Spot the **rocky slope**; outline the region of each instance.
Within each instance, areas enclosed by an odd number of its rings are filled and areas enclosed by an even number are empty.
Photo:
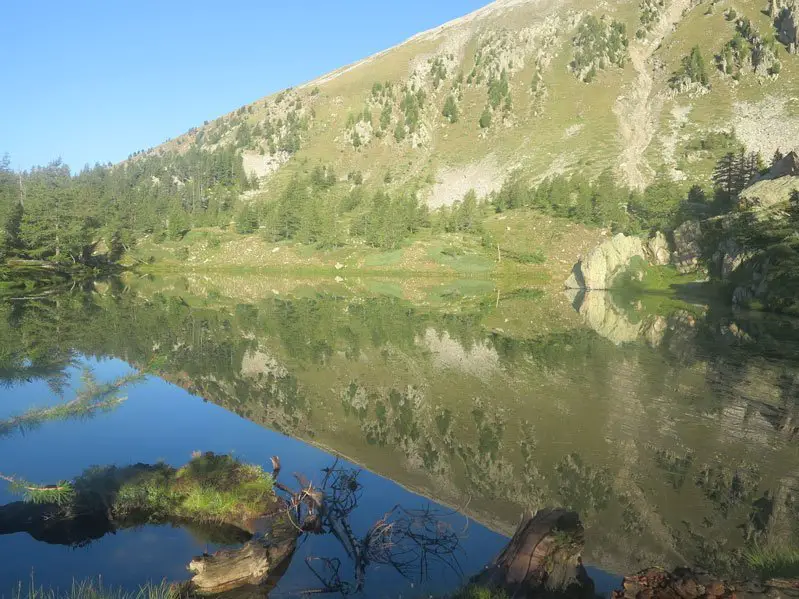
[[[350,175],[369,183],[399,187],[415,184],[433,208],[452,203],[474,188],[481,197],[498,188],[510,172],[521,168],[533,180],[572,170],[594,175],[611,167],[630,187],[643,188],[661,171],[678,180],[706,181],[717,153],[725,149],[720,131],[733,131],[748,148],[769,156],[779,148],[787,153],[799,140],[799,58],[795,57],[797,10],[792,0],[766,2],[717,0],[659,0],[598,2],[594,0],[497,0],[476,12],[416,36],[398,46],[303,85],[257,101],[199,127],[149,152],[234,145],[243,153],[245,168],[262,179],[261,195],[265,197],[291,175],[317,164],[331,165],[340,178]],[[705,66],[703,76],[686,69],[686,58],[697,45]]]

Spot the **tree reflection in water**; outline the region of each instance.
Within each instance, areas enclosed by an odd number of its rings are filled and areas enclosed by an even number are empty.
[[[363,590],[369,570],[374,566],[390,566],[406,579],[418,582],[428,580],[433,564],[444,565],[460,576],[464,576],[458,561],[461,537],[445,519],[456,512],[442,510],[429,504],[424,509],[408,509],[400,505],[395,506],[369,528],[361,538],[356,537],[350,522],[350,515],[357,509],[362,493],[362,484],[358,481],[361,470],[339,466],[338,458],[332,467],[324,469],[324,478],[321,486],[317,491],[301,476],[297,476],[302,491],[293,494],[291,499],[297,510],[296,514],[307,534],[329,534],[336,538],[351,562],[351,571],[343,566],[340,558],[311,555],[304,560],[321,586],[305,592],[353,594]],[[275,473],[279,473],[279,461],[274,460],[277,466]],[[278,486],[285,492],[291,492],[283,485]]]

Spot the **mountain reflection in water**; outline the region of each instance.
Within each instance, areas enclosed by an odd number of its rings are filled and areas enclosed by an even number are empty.
[[[63,444],[68,434],[94,441],[89,448],[71,447],[75,464],[150,461],[182,462],[192,449],[242,452],[263,464],[273,448],[292,469],[308,475],[325,467],[323,449],[467,515],[488,528],[472,525],[460,566],[467,576],[491,558],[503,540],[488,530],[510,535],[522,511],[555,504],[578,510],[586,526],[586,562],[619,574],[645,566],[693,563],[722,574],[735,568],[747,546],[778,547],[799,535],[799,449],[797,413],[799,394],[799,324],[792,320],[759,315],[735,315],[711,307],[665,302],[652,312],[646,301],[596,297],[573,308],[569,299],[526,290],[502,294],[471,285],[411,291],[412,300],[367,293],[319,292],[299,284],[289,293],[271,281],[275,293],[229,295],[183,278],[105,283],[44,298],[0,303],[0,375],[10,386],[53,399],[73,386],[75,364],[113,357],[151,375],[119,410],[90,421],[54,425],[41,433]],[[5,469],[49,482],[77,472],[42,466],[48,461],[24,436],[0,440],[15,453]],[[377,498],[360,526],[392,508],[394,491],[379,483],[363,492]],[[173,384],[222,408],[202,415]],[[261,428],[236,423],[232,414],[311,445],[277,435],[256,441]],[[22,411],[28,404],[19,399],[0,402],[0,418]],[[19,566],[0,575],[26,577]],[[105,362],[99,365],[123,372],[118,362]],[[230,286],[246,290],[246,281]]]

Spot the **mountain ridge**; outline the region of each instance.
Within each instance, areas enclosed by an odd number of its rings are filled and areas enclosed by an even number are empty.
[[[258,141],[241,150],[249,172],[258,176],[273,192],[272,177],[295,159],[333,165],[339,172],[356,168],[377,179],[383,171],[407,158],[408,168],[394,174],[397,182],[426,181],[426,197],[431,207],[452,204],[473,179],[479,196],[489,195],[515,170],[524,169],[538,180],[564,172],[597,172],[611,167],[630,188],[643,189],[665,167],[678,180],[710,177],[706,159],[678,146],[670,157],[653,155],[660,145],[687,145],[685,139],[672,140],[670,128],[692,126],[696,139],[720,129],[728,118],[727,131],[742,131],[749,137],[767,121],[762,112],[785,116],[784,140],[798,131],[799,87],[790,75],[798,70],[795,57],[779,46],[774,51],[786,70],[784,76],[743,74],[736,83],[711,64],[710,85],[695,97],[668,89],[669,62],[683,58],[673,50],[693,43],[702,48],[708,60],[717,61],[718,39],[692,35],[700,20],[713,20],[709,33],[726,25],[731,38],[735,32],[730,15],[739,10],[755,23],[764,39],[773,39],[773,28],[755,3],[664,1],[643,35],[630,36],[629,49],[621,68],[605,65],[591,84],[568,80],[575,28],[590,15],[617,20],[632,30],[645,3],[595,3],[580,1],[498,0],[473,12],[417,34],[392,47],[298,85],[248,104],[149,151],[186,150],[200,131],[228,135],[241,129],[241,115],[250,129],[291,113],[277,108],[281,100],[311,105],[313,113],[296,117],[307,119],[298,146],[285,153]],[[405,139],[392,140],[392,128],[398,133],[403,115],[395,96],[386,128],[375,124],[376,111],[389,100],[370,96],[370,86],[389,82],[402,89],[422,89],[430,104],[419,109],[418,122],[406,127]],[[499,78],[501,71],[507,74],[507,111],[484,97],[486,83]],[[439,113],[448,96],[454,96],[461,123],[447,123]],[[539,91],[526,89],[530,80],[543,81],[542,109],[534,107]],[[490,113],[497,122],[482,128],[477,122],[480,113]],[[441,192],[454,179],[464,180],[457,194]],[[368,122],[343,123],[354,114],[369,112]],[[493,62],[480,73],[480,55]],[[462,82],[470,67],[476,82]],[[702,105],[715,93],[716,107]],[[682,122],[674,124],[674,111],[685,115]],[[534,136],[542,140],[539,147],[529,143]],[[728,7],[722,16],[716,5]],[[207,149],[215,144],[201,143]]]

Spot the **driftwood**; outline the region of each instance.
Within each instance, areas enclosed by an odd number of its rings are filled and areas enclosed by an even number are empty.
[[[584,543],[583,528],[577,513],[563,509],[545,509],[523,520],[509,543],[500,555],[481,573],[471,581],[477,585],[506,591],[511,597],[551,596],[586,597],[593,596],[594,585],[584,568],[580,556]]]
[[[262,539],[247,542],[241,549],[220,551],[212,555],[204,555],[193,559],[187,568],[194,574],[189,589],[200,594],[216,594],[247,586],[260,586],[267,582],[270,578],[274,579],[276,574],[283,564],[288,562],[295,548],[295,537],[290,536],[275,543],[266,542]]]

